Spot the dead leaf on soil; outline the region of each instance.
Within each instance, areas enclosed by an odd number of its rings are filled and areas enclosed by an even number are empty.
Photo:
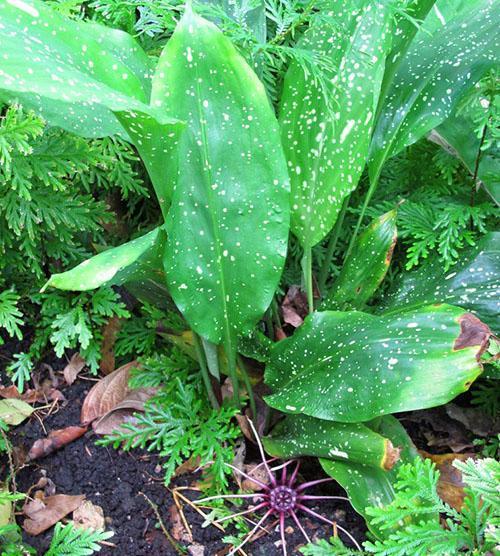
[[[42,499],[34,499],[26,503],[23,509],[24,514],[28,517],[24,520],[23,527],[28,534],[35,536],[47,530],[67,515],[77,509],[85,499],[85,495],[75,495],[77,496],[59,494]]]
[[[12,501],[6,501],[0,504],[0,528],[9,524],[12,510]],[[4,494],[8,494],[9,491],[4,487],[0,486],[0,495]]]
[[[73,512],[73,520],[76,528],[97,530],[99,529],[104,530],[106,526],[103,510],[100,506],[94,504],[88,500],[84,500],[80,506]]]
[[[20,424],[34,412],[34,408],[22,400],[11,398],[0,400],[0,418],[9,425],[15,426]]]
[[[459,422],[475,435],[485,437],[495,434],[499,432],[499,421],[478,408],[470,407],[462,407],[452,403],[450,403],[445,406],[446,414],[452,419]]]
[[[86,363],[79,353],[74,353],[69,362],[66,366],[63,371],[64,378],[67,384],[69,385],[73,384],[79,374],[83,369],[85,367]]]
[[[301,290],[299,286],[292,285],[288,290],[281,307],[284,322],[296,328],[300,326],[308,313],[307,295]]]
[[[255,464],[245,464],[243,467],[243,471],[252,478],[253,478],[267,485],[270,481],[269,477],[265,468],[263,465]],[[262,486],[257,483],[245,478],[241,483],[242,490],[247,491],[252,491],[257,492],[262,490]]]
[[[63,429],[55,430],[50,432],[47,438],[40,439],[35,441],[28,454],[28,460],[33,460],[42,457],[44,457],[79,438],[87,432],[87,427],[70,426]]]
[[[175,540],[185,542],[193,542],[191,536],[184,526],[180,513],[178,509],[175,504],[172,504],[168,510],[171,523],[172,524],[171,533]]]
[[[101,418],[93,423],[94,432],[98,435],[104,435],[111,434],[125,422],[133,422],[134,418],[133,413],[144,411],[145,402],[155,394],[159,389],[150,387],[151,388],[143,388],[134,390],[129,393],[122,402],[108,412]]]
[[[204,556],[205,554],[205,548],[202,544],[194,543],[187,547],[188,553],[192,556]]]
[[[113,372],[115,368],[115,357],[114,348],[117,336],[121,326],[121,320],[115,316],[109,319],[103,330],[103,338],[101,346],[101,354],[100,369],[103,374],[107,375]]]
[[[173,479],[174,478],[181,476],[185,474],[194,472],[199,467],[200,463],[200,459],[197,455],[197,457],[191,457],[187,460],[177,467],[173,475]]]
[[[94,385],[87,395],[83,403],[81,414],[81,424],[89,424],[96,419],[101,417],[114,408],[125,399],[129,391],[128,386],[129,373],[131,368],[137,367],[137,360],[124,365],[102,379]]]
[[[459,454],[452,453],[448,454],[431,454],[424,451],[419,451],[424,457],[432,460],[435,464],[440,473],[437,489],[440,498],[457,510],[460,511],[462,507],[464,499],[464,485],[461,472],[452,465],[455,460],[464,461],[470,458],[475,458],[476,454],[473,453]]]
[[[22,395],[14,384],[8,387],[0,387],[0,397],[7,399],[18,399],[30,404],[38,402],[55,401],[65,401],[64,395],[58,390],[52,387],[47,389],[43,388],[38,390],[32,389],[28,389]]]

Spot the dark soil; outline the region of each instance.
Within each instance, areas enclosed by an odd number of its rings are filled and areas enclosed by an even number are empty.
[[[156,455],[137,450],[127,453],[95,445],[96,436],[89,433],[53,454],[22,467],[17,474],[17,484],[19,492],[26,492],[44,476],[52,480],[58,494],[85,494],[88,500],[102,507],[109,527],[116,534],[109,540],[114,546],[102,546],[101,556],[174,556],[178,554],[159,527],[157,518],[142,493],[158,506],[165,527],[172,534],[175,528],[169,511],[174,503],[171,493],[164,485],[160,459]],[[79,424],[81,404],[93,382],[82,380],[62,390],[68,402],[61,404],[57,412],[43,419],[43,427],[35,416],[14,430],[12,442],[18,452],[27,452],[35,440],[43,438],[49,431]],[[184,514],[192,530],[193,542],[204,547],[204,552],[194,552],[206,556],[221,556],[228,553],[227,545],[222,540],[224,534],[212,526],[202,528],[202,517],[186,504]],[[360,542],[364,539],[365,527],[362,520],[345,501],[327,501],[310,508],[334,520],[346,529]],[[279,542],[279,532],[275,526],[270,533],[245,546],[245,552],[252,556],[278,556],[282,554]],[[311,538],[328,538],[333,533],[327,524],[302,516],[302,523]],[[25,535],[26,542],[38,550],[41,556],[49,545],[52,534],[50,530],[36,537]],[[290,554],[299,554],[296,549],[305,542],[291,519],[287,526],[294,529],[286,535]],[[304,467],[304,480],[314,480],[324,475],[314,461],[308,461]],[[317,487],[316,494],[344,495],[343,490],[333,484]],[[169,488],[196,483],[197,475],[185,475]],[[0,480],[6,475],[6,462],[0,459]],[[63,369],[64,361],[53,364],[55,370]],[[192,491],[182,492],[192,499],[197,494]],[[180,541],[181,545],[186,546],[190,554],[190,543]],[[39,417],[43,418],[43,412],[39,412]],[[24,520],[20,515],[19,524]]]

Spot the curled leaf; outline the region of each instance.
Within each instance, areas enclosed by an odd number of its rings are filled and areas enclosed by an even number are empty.
[[[28,460],[32,460],[46,456],[70,443],[84,435],[87,431],[87,427],[70,426],[63,429],[56,430],[50,432],[47,438],[35,441],[28,454]]]

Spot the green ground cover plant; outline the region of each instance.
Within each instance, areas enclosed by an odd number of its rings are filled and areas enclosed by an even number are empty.
[[[8,369],[21,391],[42,351],[51,344],[59,357],[68,349],[78,349],[95,373],[99,366],[103,327],[112,316],[124,320],[116,354],[153,357],[152,371],[133,374],[136,385],[171,384],[149,402],[140,421],[105,441],[117,445],[148,447],[173,456],[166,464],[166,481],[183,458],[199,456],[204,465],[212,461],[217,491],[226,489],[227,463],[236,431],[229,421],[248,405],[251,417],[258,421],[255,385],[263,375],[268,409],[283,416],[263,440],[267,453],[282,458],[317,457],[326,473],[340,483],[376,538],[369,547],[382,553],[401,538],[381,528],[371,508],[398,504],[398,487],[412,464],[423,475],[412,440],[393,414],[445,404],[478,382],[476,401],[495,388],[498,320],[498,234],[495,230],[498,198],[498,4],[487,0],[445,2],[429,0],[330,0],[250,3],[110,2],[73,3],[8,0],[0,3],[0,98],[4,105],[0,127],[0,199],[1,261],[0,325],[7,336],[22,339],[22,322],[36,311],[40,323],[27,350],[19,353]],[[304,323],[285,339],[278,305],[291,284],[300,285],[305,294]],[[226,442],[216,446],[198,440],[216,429]],[[172,342],[192,361],[176,366]],[[139,308],[124,301],[123,291],[140,301]],[[221,396],[224,377],[229,377],[230,396]],[[469,550],[488,550],[483,538],[472,546]],[[172,424],[186,432],[178,439]]]

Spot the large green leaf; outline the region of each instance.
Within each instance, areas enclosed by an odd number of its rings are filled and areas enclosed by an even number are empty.
[[[165,176],[165,163],[174,147],[182,126],[156,107],[149,105],[152,68],[148,58],[134,39],[126,33],[90,22],[71,20],[50,9],[45,2],[34,0],[4,0],[0,5],[0,93],[2,99],[18,100],[28,107],[38,110],[48,123],[88,137],[97,137],[121,132],[125,129],[134,142],[145,162],[150,174],[164,214],[166,215],[169,199],[168,183]]]
[[[394,483],[396,479],[399,465],[403,463],[408,463],[414,460],[418,453],[407,433],[397,419],[389,415],[368,424],[375,431],[390,439],[392,443],[400,449],[400,459],[389,472],[376,467],[357,463],[321,458],[320,462],[325,472],[336,480],[346,491],[355,510],[366,518],[367,516],[365,509],[369,506],[387,505],[392,502],[394,495]],[[374,534],[379,534],[378,530],[371,529]]]
[[[385,276],[389,267],[397,238],[397,230],[396,226],[397,210],[392,210],[373,220],[371,224],[358,236],[351,253],[344,263],[343,267],[322,307],[324,309],[343,309],[347,308],[362,309],[381,283]]]
[[[479,240],[475,246],[469,246],[462,251],[460,260],[447,272],[437,257],[432,258],[413,271],[401,273],[394,285],[393,289],[382,302],[379,308],[383,312],[398,311],[405,306],[411,306],[435,302],[444,302],[459,306],[472,311],[496,332],[500,331],[500,286],[498,278],[500,269],[500,232],[490,232]]]
[[[179,144],[180,169],[167,222],[168,239],[165,254],[165,267],[171,295],[193,329],[203,337],[215,343],[226,342],[228,355],[234,352],[236,334],[248,332],[269,305],[280,277],[286,251],[289,222],[288,176],[279,138],[278,126],[261,83],[231,43],[213,24],[194,14],[189,7],[161,56],[153,82],[152,101],[173,117],[185,119],[189,125]]]
[[[429,11],[435,4],[437,0],[410,0],[405,7],[403,12],[396,11],[394,15],[396,22],[397,32],[394,33],[392,39],[392,48],[386,60],[385,69],[383,80],[381,87],[379,102],[379,111],[382,106],[387,94],[395,74],[417,32],[419,22],[425,19]]]
[[[478,359],[490,336],[489,328],[472,315],[459,308],[447,305],[432,305],[382,316],[376,316],[359,312],[319,312],[309,316],[293,337],[280,341],[273,346],[270,362],[266,368],[266,381],[275,392],[265,399],[272,407],[288,413],[302,413],[323,419],[345,422],[362,422],[385,414],[424,408],[443,404],[466,390],[483,370]]]
[[[132,284],[135,290],[150,291],[156,292],[160,287],[166,293],[164,284],[165,280],[162,259],[166,238],[165,232],[160,226],[143,236],[122,245],[104,251],[87,260],[70,270],[59,274],[54,274],[44,286],[42,291],[49,287],[54,287],[62,290],[85,291],[91,290],[103,285],[113,285]]]
[[[385,160],[419,139],[446,119],[462,95],[472,84],[480,79],[488,69],[498,63],[497,27],[500,14],[500,3],[490,0],[482,0],[469,3],[447,22],[441,15],[441,28],[435,29],[434,24],[424,29],[418,34],[396,72],[392,85],[385,100],[374,132],[371,150],[370,171],[371,179],[376,179]]]
[[[292,63],[285,77],[280,110],[281,133],[291,179],[292,197],[291,228],[304,247],[312,247],[327,235],[334,225],[344,199],[356,186],[365,165],[384,69],[385,58],[390,48],[392,12],[391,2],[385,0],[374,5],[370,0],[332,0],[324,3],[334,21],[313,26],[299,43],[300,48],[314,50],[322,59],[331,61],[331,71],[327,71],[323,80],[315,79],[297,63]]]
[[[262,439],[267,452],[274,456],[282,458],[292,458],[304,456],[312,456],[329,458],[349,462],[373,466],[380,469],[391,469],[398,458],[398,450],[394,448],[390,441],[361,423],[341,423],[316,419],[305,415],[288,415],[274,427],[270,435]]]

